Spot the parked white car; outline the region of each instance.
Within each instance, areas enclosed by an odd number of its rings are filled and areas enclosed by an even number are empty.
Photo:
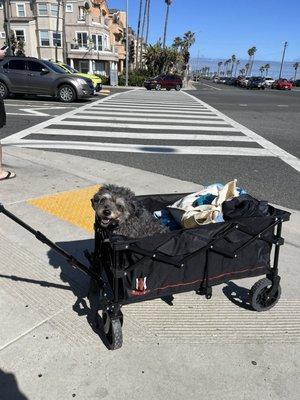
[[[275,81],[273,78],[269,77],[265,77],[265,86],[267,87],[271,87],[271,86]]]

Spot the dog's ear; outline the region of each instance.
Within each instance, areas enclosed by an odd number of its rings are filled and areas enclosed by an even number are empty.
[[[93,197],[91,200],[92,207],[95,209],[93,210],[95,210],[100,200],[100,196],[98,191]]]
[[[141,215],[143,208],[141,204],[137,200],[133,200],[131,204],[134,210],[134,216],[135,214],[138,218]]]
[[[98,204],[100,202],[101,196],[106,189],[107,189],[107,185],[102,185],[104,186],[100,186],[99,190],[95,194],[91,200],[92,207],[95,209],[95,208]]]

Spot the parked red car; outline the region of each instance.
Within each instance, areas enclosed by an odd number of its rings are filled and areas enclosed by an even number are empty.
[[[149,79],[144,82],[144,87],[148,90],[154,89],[156,90],[160,90],[164,88],[169,91],[169,90],[174,89],[178,91],[182,88],[182,80],[179,76],[170,74],[162,74],[150,79]]]
[[[271,85],[272,89],[283,89],[291,90],[292,88],[292,83],[290,82],[286,79],[278,79]]]

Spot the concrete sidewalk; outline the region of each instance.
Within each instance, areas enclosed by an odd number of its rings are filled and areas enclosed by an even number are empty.
[[[112,399],[145,399],[166,400],[199,399],[207,396],[211,399],[249,399],[295,400],[299,398],[299,361],[300,317],[299,273],[300,213],[292,210],[291,222],[284,224],[283,235],[287,241],[281,250],[279,267],[282,278],[282,298],[275,308],[265,313],[252,312],[232,303],[224,294],[221,286],[214,288],[214,297],[209,301],[192,293],[177,295],[172,307],[159,300],[124,307],[123,347],[119,351],[109,352],[87,322],[88,304],[86,297],[88,279],[81,273],[73,269],[30,234],[3,215],[0,216],[0,399],[61,400],[72,398],[85,400]],[[105,182],[129,186],[138,194],[194,191],[201,188],[200,184],[185,182],[164,176],[114,164],[58,153],[7,147],[3,157],[9,169],[16,171],[18,178],[0,183],[0,200],[8,209],[82,260],[82,252],[93,245],[92,234],[29,203],[28,200],[67,191],[84,189]],[[237,281],[228,289],[241,292],[253,284],[255,278]]]

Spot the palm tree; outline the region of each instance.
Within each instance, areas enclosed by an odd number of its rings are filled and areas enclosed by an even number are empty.
[[[239,73],[242,75],[244,75],[246,71],[245,68],[243,68],[239,70]]]
[[[236,61],[236,56],[233,54],[231,57],[231,61],[232,65],[231,66],[231,70],[230,74],[232,77],[233,73],[234,65]]]
[[[245,70],[246,76],[248,76],[249,66],[250,68],[250,63],[249,62],[245,64]]]
[[[297,63],[293,64],[293,68],[295,69],[294,80],[295,82],[296,79],[297,71],[299,67],[300,63],[299,62],[295,62]]]
[[[224,76],[226,74],[227,77],[227,70],[228,60],[226,60],[225,62],[224,60],[223,67],[224,65],[223,71]]]
[[[226,66],[230,64],[231,63],[231,59],[230,57],[227,61],[226,59]],[[228,76],[229,75],[231,70],[229,68],[229,66],[226,72],[226,76]]]
[[[220,69],[223,63],[221,60],[220,62],[218,62],[217,66],[218,64],[218,68],[217,75],[220,76]]]
[[[240,60],[238,60],[237,59],[236,64],[235,70],[234,77],[236,77],[237,70],[239,63],[240,65]]]
[[[149,30],[150,18],[150,6],[151,0],[147,0],[147,20],[146,37],[145,42],[147,45],[148,41]]]
[[[142,68],[143,61],[143,57],[144,39],[144,32],[146,20],[147,11],[148,7],[148,0],[145,0],[144,9],[142,25],[141,34],[141,38],[140,55],[140,68]]]
[[[184,32],[183,43],[183,47],[188,50],[195,42],[195,33],[189,31],[185,33]]]
[[[141,18],[142,10],[143,0],[140,0],[139,6],[138,23],[137,31],[136,46],[136,68],[138,68],[138,63],[139,45],[139,38],[140,32]]]
[[[167,28],[169,12],[169,8],[172,3],[173,0],[165,0],[166,5],[167,5],[165,21],[164,30],[163,47],[164,49],[165,47],[166,40]]]
[[[250,64],[249,75],[251,75],[254,61],[254,57],[255,53],[257,50],[258,49],[255,46],[251,47],[248,51],[248,53],[250,57]]]
[[[183,45],[183,39],[180,37],[175,37],[173,41],[172,47],[178,51],[181,50],[181,49]]]
[[[264,65],[265,70],[266,72],[266,76],[268,76],[268,72],[270,67],[270,63],[269,65],[268,63]]]
[[[265,66],[261,66],[259,69],[260,73],[261,71],[261,75],[262,77],[264,70],[265,72]]]

